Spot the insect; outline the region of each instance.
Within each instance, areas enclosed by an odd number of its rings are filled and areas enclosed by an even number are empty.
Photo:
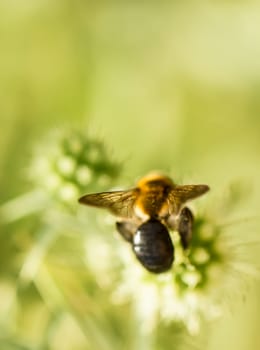
[[[210,188],[206,185],[176,185],[169,177],[156,173],[152,173],[140,179],[135,187],[129,190],[105,192],[84,195],[78,201],[83,204],[107,209],[120,219],[116,223],[117,230],[124,239],[131,244],[133,250],[137,258],[144,267],[151,272],[156,273],[164,272],[170,269],[174,260],[174,246],[170,237],[168,230],[177,230],[180,235],[181,243],[184,250],[188,248],[192,237],[193,215],[189,208],[183,205],[188,201],[196,198],[206,193]]]

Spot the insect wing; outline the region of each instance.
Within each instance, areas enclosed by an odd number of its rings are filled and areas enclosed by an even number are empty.
[[[122,191],[104,192],[86,195],[80,198],[79,202],[83,204],[97,207],[101,208],[105,208],[111,211],[114,215],[126,218],[130,218],[134,215],[133,208],[138,193],[137,189],[132,189],[134,190]]]
[[[178,214],[179,211],[181,207],[186,201],[194,199],[202,195],[208,191],[209,187],[206,185],[184,185],[182,186],[176,186],[172,189],[168,195],[168,200],[170,209],[170,213],[177,214]]]

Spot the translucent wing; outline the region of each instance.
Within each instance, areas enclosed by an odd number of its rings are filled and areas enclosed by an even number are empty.
[[[133,190],[122,191],[104,192],[86,195],[80,198],[79,202],[83,204],[107,209],[111,211],[114,215],[125,218],[129,218],[134,215],[133,208],[135,202],[138,194],[138,189],[131,189]]]
[[[176,186],[172,189],[168,195],[169,210],[171,214],[178,214],[179,211],[183,204],[188,201],[196,198],[202,195],[208,191],[209,187],[206,185],[184,185],[182,186]]]

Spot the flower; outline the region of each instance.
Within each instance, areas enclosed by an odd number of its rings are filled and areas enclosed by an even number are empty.
[[[133,255],[125,251],[121,255],[124,265],[121,284],[115,292],[113,300],[123,302],[131,300],[141,322],[144,331],[149,332],[153,331],[159,320],[166,323],[172,322],[183,323],[191,334],[196,334],[200,330],[200,318],[213,319],[220,315],[221,307],[214,298],[213,294],[214,290],[221,281],[220,276],[213,274],[211,270],[213,267],[222,270],[229,260],[228,253],[225,248],[218,250],[218,242],[222,240],[222,235],[215,224],[210,222],[205,218],[196,218],[192,241],[188,254],[183,252],[177,232],[173,232],[173,240],[175,248],[175,261],[172,269],[165,273],[157,275],[149,273],[138,264]]]
[[[99,190],[110,186],[119,173],[119,164],[112,160],[110,155],[104,142],[93,137],[89,137],[82,132],[73,130],[73,131],[62,130],[53,132],[46,137],[36,150],[32,163],[29,169],[29,177],[34,182],[37,187],[42,189],[51,197],[62,203],[71,203],[76,202],[77,198],[85,192],[90,191]]]
[[[88,259],[88,268],[93,270],[99,284],[111,291],[111,302],[115,305],[130,304],[133,309],[139,323],[142,332],[150,334],[155,331],[159,324],[182,324],[188,331],[192,335],[199,333],[203,321],[213,321],[223,315],[228,294],[235,294],[237,284],[241,283],[241,273],[244,277],[249,271],[254,272],[252,265],[244,260],[239,254],[228,226],[220,225],[218,221],[220,218],[217,213],[209,212],[205,209],[195,216],[192,239],[188,251],[184,253],[180,240],[178,232],[172,232],[171,234],[175,249],[175,259],[172,269],[164,273],[158,274],[150,273],[140,265],[133,253],[130,245],[117,236],[108,239],[107,234],[101,238],[103,249],[102,262],[93,259],[92,264]],[[95,249],[95,245],[89,244],[90,240],[86,236],[86,256],[90,256]],[[111,220],[107,226],[104,219],[100,236],[102,236],[102,230],[113,230]],[[110,273],[117,268],[117,277]],[[234,270],[239,271],[240,275],[234,276]],[[100,245],[100,241],[96,247],[96,253]],[[106,287],[104,281],[108,282]],[[96,237],[96,241],[100,240]]]

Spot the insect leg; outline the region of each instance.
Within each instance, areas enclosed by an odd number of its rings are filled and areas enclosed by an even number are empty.
[[[132,243],[133,239],[133,235],[134,235],[137,229],[137,226],[131,222],[127,221],[123,221],[119,222],[116,222],[116,226],[117,230],[124,239],[129,242]]]
[[[192,236],[192,232],[193,224],[194,220],[193,215],[189,208],[185,207],[181,210],[181,212],[179,217],[178,226],[178,231],[180,235],[181,241],[181,242],[183,249],[187,249],[191,240]]]

